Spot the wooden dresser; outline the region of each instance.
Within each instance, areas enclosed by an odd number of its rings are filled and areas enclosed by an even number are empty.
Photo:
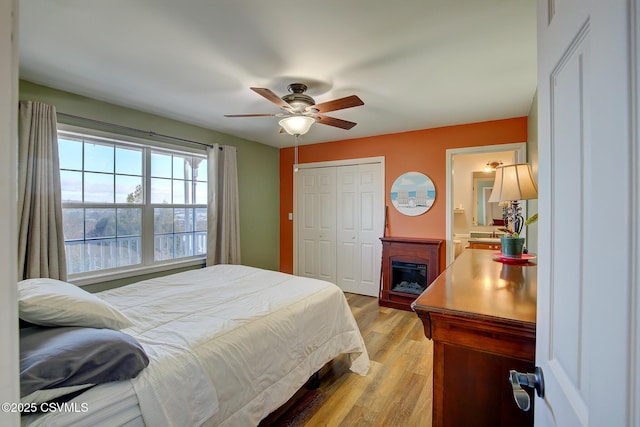
[[[523,265],[504,264],[493,260],[494,252],[480,249],[467,249],[413,302],[412,307],[423,322],[425,335],[434,342],[433,371],[433,426],[465,426],[486,427],[533,426],[533,408],[528,412],[521,411],[515,404],[509,379],[509,369],[515,369],[521,372],[533,372],[535,357],[537,266],[531,263]]]

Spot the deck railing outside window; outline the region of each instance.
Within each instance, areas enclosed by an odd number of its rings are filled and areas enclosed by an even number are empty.
[[[181,260],[206,258],[207,204],[207,160],[205,154],[162,148],[135,143],[61,131],[58,136],[65,244],[67,259],[68,275],[79,275],[109,270],[146,268]]]

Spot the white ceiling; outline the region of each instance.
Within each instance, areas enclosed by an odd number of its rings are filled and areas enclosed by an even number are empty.
[[[280,109],[248,88],[253,86],[269,88],[280,96],[287,93],[287,84],[300,81],[310,87],[308,92],[318,103],[354,94],[362,99],[366,105],[333,112],[327,115],[359,123],[350,131],[315,123],[300,144],[331,141],[527,115],[536,89],[536,13],[534,0],[337,0],[331,1],[249,0],[20,0],[20,76],[24,80],[167,117],[277,147],[292,146],[295,138],[280,132],[276,117],[224,118],[223,114],[278,113]]]

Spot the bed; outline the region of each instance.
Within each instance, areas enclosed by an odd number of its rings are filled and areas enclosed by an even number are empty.
[[[137,353],[134,362],[140,364],[148,360],[131,379],[105,382],[85,390],[56,410],[21,417],[23,425],[162,426],[246,426],[255,425],[287,401],[320,368],[340,354],[347,354],[351,371],[365,376],[369,368],[369,359],[362,337],[342,291],[331,283],[246,266],[218,265],[139,282],[96,294],[78,295],[84,298],[96,299],[115,315],[115,326],[86,325],[86,316],[92,316],[103,308],[87,308],[90,304],[77,304],[90,312],[70,321],[76,313],[65,316],[56,311],[46,315],[65,318],[52,320],[39,313],[29,313],[29,297],[42,292],[40,279],[34,279],[30,290],[19,290],[20,317],[54,331],[87,332],[86,326],[102,332],[111,328],[134,341],[131,345]],[[56,384],[43,387],[22,399],[45,392],[64,390],[68,384],[58,380]],[[56,292],[62,282],[46,284]],[[55,300],[56,307],[73,307]],[[85,292],[73,286],[70,293]],[[30,311],[43,311],[38,307]]]

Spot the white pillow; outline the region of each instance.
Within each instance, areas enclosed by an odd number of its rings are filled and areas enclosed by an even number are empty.
[[[18,284],[19,318],[31,323],[44,326],[76,326],[119,330],[134,325],[127,317],[105,301],[94,295],[70,283],[48,278],[25,279]]]

